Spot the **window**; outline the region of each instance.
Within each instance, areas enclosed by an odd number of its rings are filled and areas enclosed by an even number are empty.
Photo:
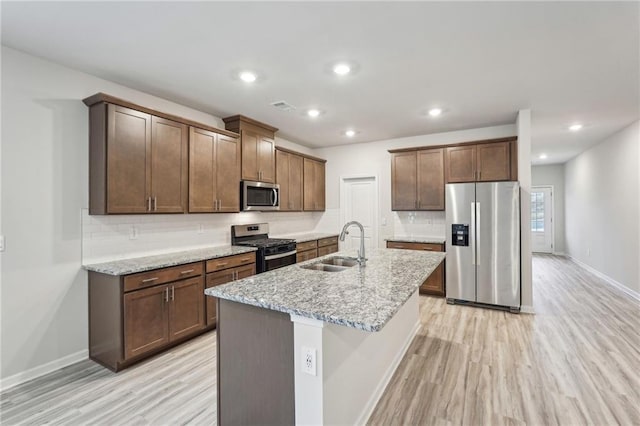
[[[543,192],[531,192],[531,232],[544,232],[544,207],[545,201]]]

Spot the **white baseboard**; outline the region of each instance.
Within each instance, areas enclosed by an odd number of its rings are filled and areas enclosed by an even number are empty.
[[[41,365],[0,380],[0,393],[13,387],[26,382],[42,376],[70,365],[84,360],[88,358],[88,350],[85,349]]]
[[[384,392],[392,377],[406,353],[410,345],[421,326],[420,320],[418,320],[404,342],[401,350],[397,354],[387,369],[384,375],[378,384],[358,419],[354,424],[359,425],[363,425],[367,423],[367,421],[373,412],[379,400]]]
[[[535,311],[533,306],[527,305],[521,305],[520,312],[520,313],[531,314],[535,314]]]
[[[567,255],[563,252],[553,252],[553,255],[559,256],[563,256],[563,257]]]
[[[640,302],[640,293],[633,290],[618,282],[612,278],[594,268],[570,256],[567,256],[571,261],[577,264],[577,265],[590,272],[602,279],[610,285],[615,288],[621,291],[633,299]]]

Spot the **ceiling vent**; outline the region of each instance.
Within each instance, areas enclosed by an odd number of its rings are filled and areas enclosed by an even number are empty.
[[[285,101],[276,101],[271,103],[271,105],[283,111],[291,111],[296,109],[297,108],[290,104]]]

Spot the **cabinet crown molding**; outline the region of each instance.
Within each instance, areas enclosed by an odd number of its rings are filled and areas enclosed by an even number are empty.
[[[129,101],[125,100],[100,92],[96,94],[83,99],[83,103],[89,107],[101,103],[107,103],[133,109],[163,118],[181,123],[186,125],[195,127],[221,134],[235,138],[239,138],[239,134],[229,130],[221,129],[182,117],[166,113],[139,105]]]
[[[388,150],[389,153],[396,153],[409,152],[429,149],[433,149],[453,147],[469,145],[487,144],[491,143],[502,142],[506,142],[517,141],[517,136],[511,136],[502,138],[488,139],[472,141],[456,143],[427,146],[405,148],[393,149]]]
[[[262,122],[256,120],[249,117],[239,114],[238,115],[230,116],[223,119],[223,123],[224,122],[227,128],[238,127],[240,123],[250,124],[256,126],[263,128],[273,133],[277,132],[279,129]]]
[[[275,150],[299,156],[305,158],[324,163],[328,162],[326,161],[328,160],[324,159],[295,151],[290,149],[278,146],[277,147],[276,145]]]

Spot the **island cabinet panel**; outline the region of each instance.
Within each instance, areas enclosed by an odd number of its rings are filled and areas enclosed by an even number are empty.
[[[419,290],[421,294],[426,294],[440,296],[445,296],[446,285],[445,278],[445,261],[443,261],[429,277],[425,281],[421,286]],[[405,242],[387,241],[387,248],[431,251],[444,252],[444,244]]]
[[[291,153],[276,149],[276,181],[280,186],[280,211],[301,211],[303,208],[303,157]]]
[[[321,161],[317,161],[309,158],[304,158],[303,163],[303,183],[304,187],[303,194],[303,207],[304,211],[325,211],[325,163]]]
[[[276,175],[275,143],[274,141],[275,133],[278,129],[266,124],[241,115],[229,117],[223,119],[226,129],[240,133],[241,137],[241,179],[245,180],[275,183]]]
[[[295,425],[294,344],[294,326],[289,314],[220,299],[218,303],[219,322],[217,336],[217,425]]]
[[[122,106],[111,104],[100,103],[91,106],[90,115],[90,214],[163,213],[186,213],[187,189],[187,153],[188,133],[187,126],[181,123]]]
[[[189,212],[195,213],[216,212],[238,212],[240,208],[239,190],[240,174],[240,145],[237,139],[205,130],[191,127],[190,131],[189,156]]]

